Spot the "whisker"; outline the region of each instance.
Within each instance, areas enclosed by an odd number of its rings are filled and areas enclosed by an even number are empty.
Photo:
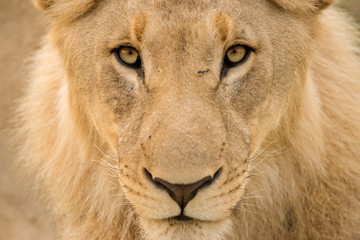
[[[102,166],[115,170],[119,169],[117,167],[117,165],[110,163],[104,159],[99,157],[95,158],[97,159],[92,159],[93,162],[97,162],[98,163]]]
[[[260,210],[264,210],[265,208],[261,206],[255,204],[245,203],[240,203],[241,206],[248,207],[252,207],[256,208]]]
[[[265,189],[261,189],[251,192],[245,193],[244,196],[245,196],[257,193],[265,191],[263,190]]]
[[[256,156],[258,156],[264,151],[272,144],[278,141],[279,140],[275,140],[273,141],[263,148],[258,154],[257,153],[257,152],[261,147],[261,145],[257,147],[257,148],[249,157],[249,159],[252,159],[254,154],[256,154],[258,155]]]
[[[105,154],[98,146],[94,144],[94,146],[99,152],[103,154],[103,156],[104,156],[109,160],[117,161],[117,158],[115,157],[111,157]]]
[[[256,199],[260,199],[265,197],[263,196],[257,195],[259,196],[249,196],[241,197],[240,201],[241,200]]]
[[[239,206],[237,206],[233,209],[235,210],[239,210],[243,212],[248,213],[260,215],[263,215],[263,213],[258,212],[250,210],[247,209]]]
[[[266,155],[255,165],[250,167],[248,171],[251,171],[257,167],[269,157],[273,155],[272,154],[270,151],[270,153]],[[250,160],[250,164],[251,166],[252,162],[256,160],[259,156],[257,156],[257,158],[251,161]]]

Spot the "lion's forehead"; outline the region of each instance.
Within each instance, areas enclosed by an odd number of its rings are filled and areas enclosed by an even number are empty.
[[[119,44],[119,39],[126,39],[133,44],[135,42],[139,42],[142,49],[146,49],[150,50],[148,56],[155,55],[157,60],[162,58],[161,52],[166,53],[166,59],[177,59],[182,58],[205,62],[216,58],[217,51],[223,51],[223,49],[219,49],[222,45],[216,40],[221,39],[244,39],[252,45],[256,45],[264,33],[258,30],[264,23],[255,16],[262,11],[260,7],[255,9],[247,4],[247,0],[231,1],[189,1],[167,1],[159,0],[147,1],[137,0],[130,1],[126,4],[120,1],[113,1],[112,6],[107,6],[103,13],[109,16],[105,21],[101,14],[98,15],[99,25],[104,26],[96,32],[103,32],[99,38],[105,39],[113,45]],[[107,21],[111,19],[114,21]]]
[[[152,36],[160,36],[167,35],[166,39],[189,37],[198,38],[202,36],[208,36],[210,32],[224,25],[236,26],[237,30],[248,25],[254,26],[263,24],[262,19],[258,18],[259,14],[264,14],[267,9],[265,5],[266,1],[255,0],[249,4],[247,0],[237,0],[209,1],[211,0],[195,1],[188,0],[184,1],[173,1],[155,0],[151,1],[136,0],[125,3],[121,1],[113,1],[111,5],[105,5],[107,10],[103,11],[112,18],[117,20],[111,22],[107,21],[105,25],[111,25],[113,29],[137,27],[138,30],[147,30],[151,29]],[[102,13],[98,19],[103,20]]]

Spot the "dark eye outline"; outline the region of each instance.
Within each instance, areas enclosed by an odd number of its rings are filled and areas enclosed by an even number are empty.
[[[122,64],[127,67],[135,69],[137,69],[141,68],[141,60],[139,51],[135,48],[130,46],[120,46],[120,47],[113,49],[111,52],[115,54],[116,59]],[[132,49],[138,53],[138,56],[134,64],[129,64],[123,61],[121,57],[120,58],[120,53],[119,53],[122,48],[130,48]]]
[[[225,52],[224,60],[223,61],[223,68],[230,68],[238,66],[246,62],[248,59],[252,51],[255,51],[250,47],[245,45],[241,45],[237,44],[239,45],[234,45],[228,48]],[[241,60],[237,62],[233,62],[228,58],[227,53],[231,48],[237,47],[238,46],[242,47],[246,49],[245,55]]]

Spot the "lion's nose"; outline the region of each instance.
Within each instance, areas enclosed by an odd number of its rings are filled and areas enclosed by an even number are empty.
[[[145,169],[145,175],[146,173],[148,179],[156,185],[161,187],[165,189],[169,194],[171,198],[175,200],[180,207],[182,214],[184,209],[189,202],[191,200],[194,198],[199,190],[212,184],[219,174],[221,170],[221,167],[212,177],[210,176],[205,177],[202,179],[196,182],[189,184],[174,184],[160,178],[155,177],[154,180],[150,172]]]
[[[161,184],[168,192],[171,197],[177,202],[181,209],[184,209],[190,200],[192,200],[195,196],[198,190],[204,187],[210,183],[211,183],[212,179],[212,177],[208,176],[194,183],[190,184],[172,184],[160,178],[156,178],[153,180],[157,183]]]

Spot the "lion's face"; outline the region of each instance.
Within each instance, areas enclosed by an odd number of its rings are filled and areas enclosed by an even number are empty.
[[[270,131],[276,128],[289,98],[295,95],[305,77],[306,67],[306,54],[311,33],[307,29],[306,20],[284,12],[272,2],[263,0],[191,1],[122,1],[110,0],[97,3],[85,14],[69,23],[59,23],[52,33],[61,51],[69,77],[70,99],[87,114],[102,137],[107,141],[118,157],[118,173],[123,192],[138,215],[144,231],[152,239],[218,239],[231,229],[231,215],[241,199],[248,180],[251,161],[256,155],[256,151]],[[122,47],[131,47],[131,54],[138,54],[137,64],[128,66],[119,53]],[[235,46],[245,47],[231,52],[237,54],[245,49],[244,57],[240,56],[236,65],[229,63],[229,51]]]

